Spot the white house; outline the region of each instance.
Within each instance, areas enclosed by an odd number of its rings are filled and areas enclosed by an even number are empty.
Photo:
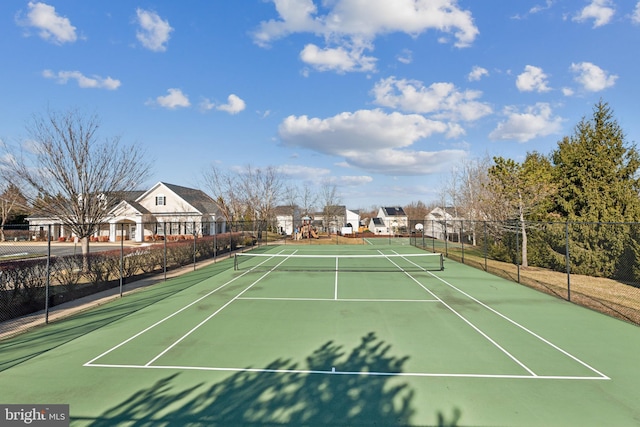
[[[358,211],[350,210],[343,205],[335,205],[331,206],[327,206],[323,211],[315,213],[314,217],[321,220],[321,224],[316,224],[322,227],[322,229],[332,233],[342,232],[345,227],[350,227],[357,232],[360,222],[360,215]]]
[[[453,207],[444,207],[446,208],[437,207],[428,213],[425,217],[424,234],[439,239],[451,238],[458,235],[461,223],[465,218],[461,217],[457,209]]]
[[[276,218],[276,228],[279,233],[285,235],[293,235],[295,227],[300,226],[301,222],[301,211],[298,206],[292,205],[294,206],[279,206],[274,209],[274,213]]]
[[[121,239],[141,242],[155,235],[207,235],[226,232],[226,222],[219,212],[214,200],[205,193],[200,190],[159,182],[146,191],[135,191],[124,194],[123,199],[111,209],[95,237],[102,237],[113,242]],[[46,226],[53,225],[52,234],[53,238],[70,236],[70,231],[60,225],[60,219],[33,216],[28,218],[30,229],[34,232],[43,231]]]
[[[381,207],[376,218],[373,218],[369,225],[370,231],[377,234],[394,234],[407,232],[408,226],[408,217],[401,207]]]

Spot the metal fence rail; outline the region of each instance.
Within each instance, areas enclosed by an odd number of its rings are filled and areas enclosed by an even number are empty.
[[[447,257],[572,302],[607,314],[635,324],[640,325],[640,223],[542,222],[527,222],[523,224],[518,221],[496,222],[449,220],[445,221],[413,221],[411,225],[411,244],[433,252],[442,252]]]

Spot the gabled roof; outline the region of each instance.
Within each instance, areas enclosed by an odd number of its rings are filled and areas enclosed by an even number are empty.
[[[217,205],[213,199],[201,190],[181,186],[162,182],[159,182],[149,190],[143,193],[135,200],[136,202],[143,198],[147,194],[154,190],[159,186],[163,186],[171,191],[181,198],[186,202],[192,206],[202,214],[209,213],[217,213],[218,211]]]
[[[383,213],[384,211],[385,216],[389,217],[394,216],[406,216],[406,215],[402,207],[382,207]]]

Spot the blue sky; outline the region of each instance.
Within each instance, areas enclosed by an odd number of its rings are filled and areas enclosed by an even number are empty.
[[[571,135],[580,118],[591,116],[593,105],[601,99],[609,103],[630,144],[640,140],[638,101],[640,97],[640,0],[371,0],[113,1],[48,0],[42,2],[9,0],[0,2],[0,58],[0,141],[14,146],[25,142],[27,121],[47,110],[82,109],[100,116],[103,137],[121,136],[124,143],[141,145],[154,165],[149,185],[159,181],[194,187],[200,186],[202,171],[212,166],[231,171],[246,167],[277,167],[291,182],[317,190],[326,183],[337,185],[342,203],[353,209],[438,201],[455,168],[484,156],[502,156],[521,161],[529,150],[549,154],[563,136]]]

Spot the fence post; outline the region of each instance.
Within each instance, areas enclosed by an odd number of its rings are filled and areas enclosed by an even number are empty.
[[[193,223],[192,227],[194,239],[193,240],[193,269],[195,272],[196,268],[196,252],[197,245],[196,247],[197,239],[197,235],[196,224],[194,220]]]
[[[517,271],[517,283],[521,283],[520,276],[520,236],[519,232],[520,228],[520,222],[519,219],[516,223],[516,232],[515,230],[516,238],[516,258],[515,256]]]
[[[444,234],[445,252],[445,256],[449,257],[448,256],[448,237],[447,220],[445,216],[444,227]]]
[[[569,240],[569,224],[568,220],[565,224],[566,251],[566,261],[567,283],[567,300],[571,302],[571,296],[570,275],[570,256],[569,247],[570,249]]]
[[[487,223],[485,220],[483,223],[483,227],[484,253],[484,257],[485,271],[488,271],[487,259],[488,257],[488,244],[487,227]]]
[[[463,239],[464,233],[464,220],[460,220],[461,224],[459,236],[460,241],[461,245],[461,249],[462,255],[461,253],[462,260],[463,265],[464,263],[464,237]]]
[[[51,257],[51,224],[49,224],[47,234],[47,250],[46,273],[45,300],[45,324],[48,324],[49,312],[50,281],[51,275],[50,269],[51,269],[50,263]]]
[[[120,243],[121,241],[120,250],[120,281],[119,286],[120,284],[119,293],[121,298],[123,296],[124,264],[124,223],[122,223],[120,229]]]
[[[163,271],[164,279],[166,282],[167,278],[167,241],[166,222],[164,222],[163,225],[163,236],[164,248]]]

